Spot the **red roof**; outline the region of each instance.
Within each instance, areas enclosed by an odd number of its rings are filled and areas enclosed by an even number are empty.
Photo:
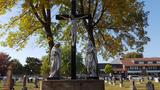
[[[124,71],[123,68],[113,68],[113,71]]]
[[[121,61],[123,65],[127,66],[134,65],[134,63],[130,61],[124,60]]]
[[[131,60],[144,61],[160,61],[160,58],[154,58],[156,57],[152,58],[128,58],[123,60],[128,60],[126,61]]]
[[[121,61],[123,65],[128,66],[160,66],[160,64],[147,64],[149,63],[145,64],[136,64],[133,62],[131,61],[160,61],[160,58],[127,58],[129,59],[121,60]]]

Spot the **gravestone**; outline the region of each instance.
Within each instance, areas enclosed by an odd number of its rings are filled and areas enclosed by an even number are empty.
[[[7,80],[6,81],[6,77],[3,77],[2,83],[2,87],[5,87],[5,84]]]
[[[27,78],[25,74],[23,77],[23,86],[21,90],[27,90],[26,83],[26,78]]]
[[[146,90],[156,90],[154,88],[154,84],[153,83],[149,81],[146,85]]]
[[[13,89],[12,78],[13,64],[11,63],[10,62],[7,68],[8,69],[7,74],[6,83],[4,83],[4,86],[2,90],[12,90]]]
[[[144,78],[142,77],[141,76],[140,83],[143,83],[144,82]]]
[[[120,81],[120,85],[118,86],[123,87],[123,79],[121,75],[119,79]]]
[[[109,84],[112,84],[111,80],[112,81],[111,75],[108,79],[109,79]]]
[[[33,87],[38,88],[38,79],[39,78],[35,77],[34,84],[35,86]]]
[[[154,78],[155,82],[159,83],[159,77],[156,77]]]
[[[116,79],[114,75],[112,78],[113,85],[117,84],[116,83]]]
[[[136,86],[135,85],[135,81],[134,80],[130,80],[130,90],[137,90]]]

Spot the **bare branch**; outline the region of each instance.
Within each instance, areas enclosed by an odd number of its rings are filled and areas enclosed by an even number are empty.
[[[98,20],[96,20],[98,21],[94,23],[93,27],[97,25],[101,19],[104,13],[105,9],[104,7],[101,12],[101,14]]]
[[[43,28],[43,26],[40,26],[36,28],[31,32],[29,33],[28,34],[26,37],[20,39],[22,40],[18,41],[20,43],[16,43],[18,44],[14,46],[17,47],[17,48],[28,39],[31,34],[32,34],[37,30],[41,28]],[[30,28],[31,28],[31,27],[30,26]]]
[[[42,12],[42,14],[45,21],[47,21],[47,18],[45,9],[44,4],[41,6]]]
[[[32,9],[34,14],[39,21],[40,21],[42,25],[45,25],[45,22],[41,19],[36,10],[32,2],[29,2],[30,5]]]
[[[95,8],[93,13],[93,17],[94,19],[95,15],[98,3],[98,0],[96,0]]]
[[[51,11],[48,7],[47,12],[47,22],[50,26],[51,24]]]
[[[82,14],[84,14],[84,9],[83,0],[80,0],[81,8],[82,9],[80,9]],[[88,25],[86,19],[83,19],[83,21],[86,28]]]

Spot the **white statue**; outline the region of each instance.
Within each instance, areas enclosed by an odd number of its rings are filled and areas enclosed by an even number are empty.
[[[97,54],[96,49],[93,45],[91,41],[89,41],[88,46],[86,52],[85,63],[86,69],[87,67],[87,72],[90,78],[91,77],[97,77],[97,63],[98,65]]]
[[[51,52],[50,63],[51,61],[51,67],[50,70],[51,68],[50,73],[49,77],[59,77],[59,71],[61,63],[61,49],[58,47],[60,47],[60,43],[55,43],[55,44],[52,49]]]

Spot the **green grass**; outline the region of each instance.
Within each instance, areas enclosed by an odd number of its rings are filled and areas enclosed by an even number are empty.
[[[41,90],[38,88],[34,88],[34,83],[27,83],[27,87],[26,85],[27,89],[28,90]],[[18,82],[16,82],[14,88],[16,90],[21,90],[23,86],[22,83]],[[0,80],[0,90],[2,90],[2,82]]]
[[[124,81],[124,83],[123,87],[119,87],[119,82],[116,82],[116,85],[111,85],[107,83],[105,85],[105,90],[130,90],[130,82],[128,81]],[[140,84],[139,81],[134,82],[136,83],[137,90],[146,90],[146,85],[147,81],[144,82]],[[30,90],[40,90],[40,88],[34,88],[34,83],[27,83],[27,89]],[[15,90],[21,90],[22,86],[22,83],[17,83],[19,82],[15,83],[15,87],[14,85]],[[160,83],[157,83],[153,82],[155,87],[155,90],[160,90]],[[2,84],[0,81],[0,90],[2,90]]]
[[[112,85],[107,83],[105,85],[105,90],[130,90],[130,82],[128,81],[124,81],[124,83],[123,87],[119,87],[119,82],[116,82],[116,85]],[[137,90],[146,90],[146,85],[147,81],[145,81],[142,83],[141,83],[138,81],[134,82],[136,83],[136,86]],[[160,83],[152,82],[153,83],[154,83],[155,90],[160,90]]]

